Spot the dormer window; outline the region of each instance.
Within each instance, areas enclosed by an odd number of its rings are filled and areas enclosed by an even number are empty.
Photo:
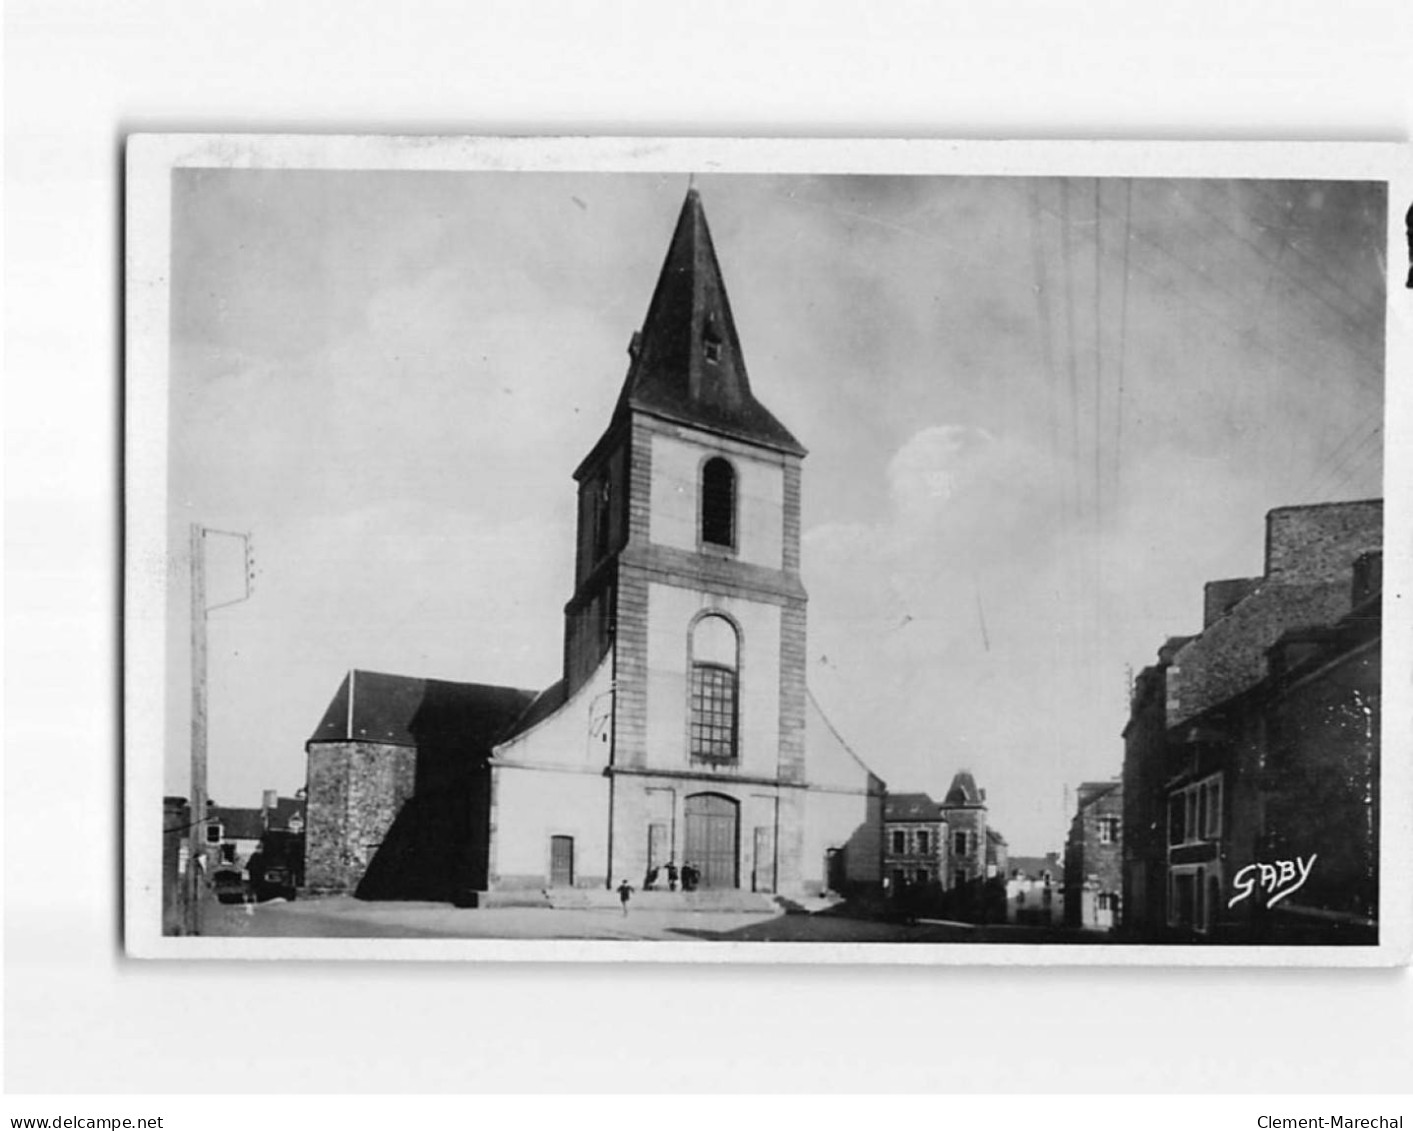
[[[713,365],[720,362],[722,350],[722,336],[714,314],[708,314],[703,329],[703,351],[705,360]]]
[[[712,457],[703,465],[701,481],[701,539],[703,543],[730,549],[735,547],[734,531],[736,475],[731,463],[722,457]]]

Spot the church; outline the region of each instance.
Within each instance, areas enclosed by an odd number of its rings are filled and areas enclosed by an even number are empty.
[[[350,671],[306,746],[308,760],[307,881],[311,890],[353,892],[368,898],[458,898],[472,892],[611,887],[690,866],[701,888],[803,895],[880,883],[884,785],[837,734],[811,695],[806,682],[806,593],[800,578],[801,479],[805,448],[753,394],[701,200],[695,188],[688,190],[642,329],[632,335],[628,374],[608,426],[574,472],[578,493],[574,591],[565,607],[562,678],[542,692]]]

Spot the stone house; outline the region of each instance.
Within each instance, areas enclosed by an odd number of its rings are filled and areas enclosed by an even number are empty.
[[[1126,738],[1124,785],[1142,793],[1126,814],[1126,829],[1137,834],[1126,850],[1125,877],[1140,937],[1222,941],[1368,941],[1376,933],[1382,501],[1367,501],[1281,508],[1268,514],[1266,568],[1260,577],[1210,583],[1206,588],[1203,633],[1173,640],[1137,681]],[[1252,891],[1252,879],[1272,878],[1272,888]],[[1284,887],[1298,877],[1299,896]]]
[[[534,691],[432,680],[356,670],[347,674],[307,744],[306,884],[313,893],[355,893],[363,897],[454,900],[487,886],[488,855],[485,833],[489,822],[491,790],[488,760],[494,742],[507,732],[535,698]]]
[[[1079,787],[1077,806],[1066,843],[1064,863],[1064,903],[1067,926],[1110,931],[1121,924],[1123,797],[1124,788],[1121,781],[1084,783]]]
[[[938,803],[925,793],[890,794],[886,798],[883,811],[884,831],[883,875],[888,889],[895,893],[911,885],[946,887],[948,877],[948,849],[947,826]]]
[[[948,889],[962,889],[985,880],[988,875],[988,853],[995,868],[995,851],[990,845],[987,835],[987,813],[985,791],[978,788],[970,770],[961,770],[956,773],[940,807],[942,817],[948,828],[949,841],[948,860],[949,877],[946,885]]]
[[[565,608],[562,678],[540,693],[459,685],[468,702],[498,704],[472,732],[451,727],[440,741],[446,789],[421,771],[424,743],[406,726],[396,742],[366,742],[334,719],[333,740],[310,740],[310,881],[319,858],[346,888],[371,861],[366,843],[409,805],[446,808],[436,823],[456,832],[457,875],[475,890],[611,887],[623,878],[639,886],[652,869],[691,863],[705,887],[802,894],[881,882],[884,785],[834,730],[805,686],[806,593],[800,579],[800,490],[804,447],[754,396],[699,194],[689,189],[642,328],[631,337],[627,378],[606,429],[579,466],[574,590]],[[354,812],[347,799],[367,792],[363,779],[384,781],[364,817],[320,822],[318,813]],[[365,876],[354,886],[381,891]]]

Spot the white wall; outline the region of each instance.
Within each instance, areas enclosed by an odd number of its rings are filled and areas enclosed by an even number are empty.
[[[783,466],[734,451],[723,451],[668,436],[652,436],[652,476],[649,538],[653,543],[695,552],[698,547],[698,481],[701,463],[708,454],[722,454],[732,462],[737,474],[737,560],[774,569],[782,569],[784,531]]]
[[[576,883],[589,876],[604,877],[607,869],[608,779],[599,774],[559,770],[540,770],[503,766],[495,769],[495,832],[492,867],[496,876],[509,877],[541,876],[548,880],[551,836],[566,835],[574,837]]]
[[[739,687],[740,691],[740,772],[774,777],[778,764],[780,701],[780,610],[777,606],[650,583],[648,602],[647,764],[654,768],[685,768],[688,763],[687,739],[689,630],[694,616],[707,607],[730,615],[740,627]]]
[[[550,836],[574,836],[576,882],[583,875],[603,876],[607,867],[608,783],[601,770],[608,764],[613,656],[610,650],[590,679],[556,711],[527,731],[495,748],[492,869],[495,876],[548,876]]]
[[[601,768],[609,762],[612,695],[613,652],[610,648],[593,674],[559,709],[529,729],[494,748],[497,761],[585,768]]]

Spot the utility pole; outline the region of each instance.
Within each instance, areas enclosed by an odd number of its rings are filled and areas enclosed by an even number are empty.
[[[206,579],[204,545],[205,530],[198,524],[192,524],[190,536],[191,602],[191,817],[187,866],[187,934],[201,934],[206,813],[207,727],[207,668]]]
[[[251,596],[254,572],[249,534],[211,529],[193,522],[190,529],[191,619],[191,817],[186,884],[187,901],[186,916],[187,934],[201,935],[203,911],[204,881],[206,869],[208,702],[207,615],[215,609],[246,600]],[[212,606],[207,603],[205,540],[208,534],[238,538],[245,544],[244,592],[241,597]]]

